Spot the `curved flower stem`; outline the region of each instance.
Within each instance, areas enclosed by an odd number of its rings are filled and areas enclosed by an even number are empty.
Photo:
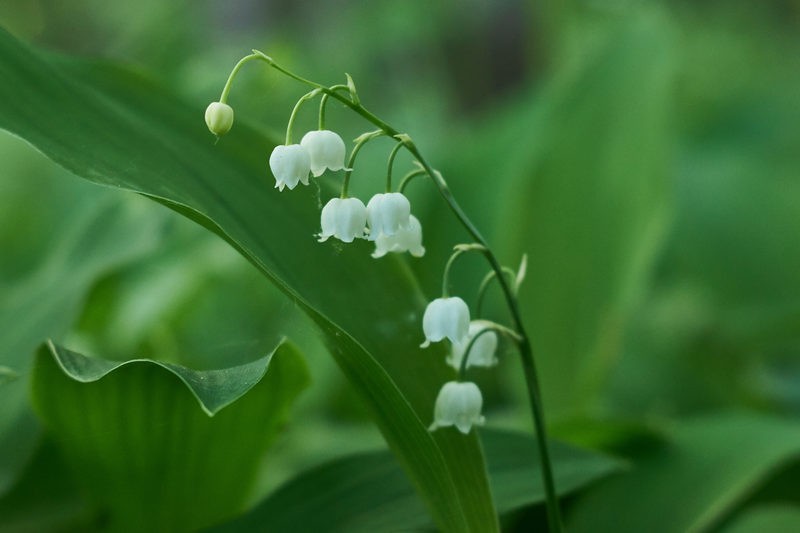
[[[318,130],[325,130],[325,118],[326,106],[328,98],[328,94],[323,94],[320,101],[319,111],[318,118]]]
[[[493,331],[494,328],[490,327],[486,327],[482,329],[471,338],[465,349],[463,357],[460,363],[458,371],[459,379],[463,381],[466,373],[468,359],[472,349],[478,338],[487,333]]]
[[[288,122],[287,127],[285,141],[285,145],[288,145],[292,144],[292,132],[295,120],[298,112],[303,103],[313,98],[321,92],[317,89],[314,89],[304,95],[298,100],[293,109]]]
[[[483,279],[477,292],[475,311],[476,316],[480,317],[486,291],[489,285],[497,276],[497,272],[493,270],[490,270]],[[502,269],[503,273],[509,276],[511,280],[516,280],[516,273],[510,268],[503,266]]]
[[[255,59],[263,59],[258,53],[254,53],[240,59],[234,67],[231,72],[222,91],[219,101],[221,103],[226,103],[233,81],[239,71],[245,63]]]
[[[519,335],[515,331],[496,323],[490,323],[471,338],[465,349],[463,357],[459,367],[459,379],[463,380],[467,369],[467,361],[473,347],[479,337],[490,331],[495,331],[508,336],[517,341],[519,340]]]
[[[329,97],[329,94],[323,93],[320,103],[318,119],[318,130],[324,130],[325,128],[326,111],[327,101]],[[347,85],[336,85],[329,88],[333,91],[340,90],[350,91]]]
[[[471,251],[485,251],[486,249],[483,245],[473,243],[469,244],[460,244],[455,246],[453,251],[444,268],[442,287],[442,297],[448,297],[449,293],[449,276],[452,266],[457,258],[463,253]]]
[[[384,134],[382,130],[378,130],[363,134],[356,139],[354,148],[351,152],[346,165],[346,169],[341,191],[341,198],[347,198],[349,186],[350,178],[353,170],[355,158],[362,147],[369,141]]]
[[[456,249],[451,255],[446,264],[444,268],[442,279],[442,297],[445,298],[449,296],[449,277],[450,271],[455,261],[459,256],[466,251],[462,249]]]
[[[391,186],[392,182],[392,172],[393,168],[394,160],[398,152],[403,146],[403,142],[398,142],[392,149],[389,156],[387,166],[387,170],[386,187],[385,192],[387,193],[391,192],[392,188]]]
[[[403,193],[405,188],[412,179],[418,176],[427,175],[427,172],[423,169],[417,169],[411,171],[404,176],[401,181],[398,187],[398,192]]]
[[[443,199],[473,239],[484,247],[484,254],[490,266],[497,274],[497,278],[512,316],[514,327],[519,337],[517,343],[523,366],[539,455],[545,491],[549,531],[553,533],[562,532],[562,524],[550,457],[541,398],[541,391],[531,343],[523,324],[516,296],[508,282],[502,274],[502,267],[485,239],[457,202],[442,176],[433,169],[410,138],[404,136],[397,130],[360,104],[334,90],[296,75],[277,64],[273,59],[257,50],[253,50],[254,54],[259,56],[277,70],[300,82],[317,89],[337,100],[374,125],[387,135],[399,139],[433,181]]]

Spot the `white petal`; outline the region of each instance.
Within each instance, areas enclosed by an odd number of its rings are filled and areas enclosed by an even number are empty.
[[[401,193],[381,193],[373,196],[367,204],[367,208],[368,220],[371,232],[370,235],[370,240],[375,240],[382,235],[392,236],[403,229],[408,227],[410,219],[410,204],[407,198]]]
[[[275,147],[270,155],[269,164],[272,172],[276,180],[276,187],[282,190],[284,186],[292,190],[300,181],[304,184],[308,184],[308,175],[310,171],[310,159],[307,150],[297,143],[293,145],[280,145]]]
[[[445,298],[439,298],[429,303],[423,316],[423,331],[427,340],[431,342],[437,342],[447,338],[456,343],[462,343],[467,337],[469,325],[469,310],[465,302],[460,297],[449,297]]]
[[[458,430],[465,434],[469,432],[473,425],[482,425],[486,419],[480,414],[482,406],[482,395],[476,384],[469,382],[459,382],[451,381],[442,386],[436,400],[434,410],[434,420],[429,429],[434,430],[440,427],[445,427],[455,425]]]
[[[320,130],[307,132],[302,139],[300,144],[308,150],[310,157],[310,167],[315,177],[322,175],[326,169],[335,170],[343,169],[346,150],[345,144],[339,135],[334,132],[327,130]]]
[[[321,214],[321,231],[319,240],[322,242],[332,236],[348,243],[357,238],[363,237],[366,224],[366,209],[363,203],[357,198],[332,198],[324,207]]]

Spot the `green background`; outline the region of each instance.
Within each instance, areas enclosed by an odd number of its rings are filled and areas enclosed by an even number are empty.
[[[540,369],[547,423],[557,440],[557,482],[571,493],[562,503],[570,531],[793,531],[797,528],[800,383],[800,7],[797,2],[519,2],[140,2],[132,6],[89,0],[31,0],[0,4],[2,96],[0,154],[0,368],[0,484],[0,530],[136,529],[143,509],[157,509],[147,527],[173,531],[215,525],[236,529],[293,523],[301,530],[356,530],[496,528],[490,516],[496,508],[504,531],[546,528],[537,476],[532,441],[517,447],[487,431],[482,444],[490,474],[486,480],[477,437],[425,433],[438,385],[451,378],[441,354],[415,350],[422,334],[412,315],[437,294],[442,268],[453,245],[468,239],[429,183],[417,179],[407,190],[424,235],[425,258],[371,260],[368,244],[344,247],[314,244],[319,200],[331,196],[342,174],[326,174],[316,187],[277,194],[266,163],[272,145],[281,139],[291,107],[306,88],[254,62],[243,70],[228,100],[237,112],[234,130],[216,145],[202,122],[203,109],[217,97],[233,64],[254,47],[321,84],[342,83],[346,71],[354,77],[363,104],[415,139],[506,265],[516,268],[525,253],[529,261],[520,303]],[[198,481],[158,474],[180,444],[169,432],[143,431],[156,442],[136,468],[128,463],[136,436],[113,433],[121,421],[158,403],[149,393],[177,397],[188,414],[170,417],[203,425],[206,415],[173,375],[130,365],[96,382],[112,391],[102,394],[50,365],[61,349],[115,361],[146,358],[199,370],[239,368],[275,350],[287,352],[286,409],[255,414],[245,433],[258,437],[255,421],[276,427],[239,467],[244,476],[227,503],[213,492],[231,481],[211,475],[203,513],[192,513],[183,501],[144,497],[160,482],[206,491]],[[531,433],[520,363],[506,342],[498,369],[470,374],[483,390],[488,428]],[[390,144],[384,140],[362,149],[350,190],[365,201],[381,188]],[[186,436],[194,468],[224,472],[238,442],[206,448],[199,433]],[[460,260],[453,273],[453,290],[471,303],[486,266],[476,257]],[[369,127],[339,106],[330,106],[327,124],[349,141]],[[88,412],[99,425],[90,444],[72,434]],[[501,297],[491,291],[485,315],[507,324]],[[126,474],[121,465],[137,473],[141,492],[112,489]],[[225,239],[140,195],[114,189],[137,190],[209,226]],[[315,127],[313,104],[300,113],[296,133]],[[310,498],[323,485],[344,494],[339,501]],[[224,409],[248,410],[249,392]],[[411,167],[401,154],[395,175]],[[121,394],[122,415],[108,399]],[[493,453],[513,459],[493,463]],[[49,338],[59,347],[39,348]]]

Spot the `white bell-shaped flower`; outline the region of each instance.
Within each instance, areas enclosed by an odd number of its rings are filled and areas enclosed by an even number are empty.
[[[357,198],[333,198],[323,207],[321,215],[321,232],[319,236],[319,242],[324,242],[330,237],[335,237],[344,242],[350,243],[356,238],[364,237],[366,225],[366,208],[362,201]]]
[[[229,105],[219,102],[212,102],[207,108],[205,112],[205,121],[209,130],[215,135],[219,137],[225,135],[232,127],[234,120],[234,111]]]
[[[429,346],[431,342],[437,342],[447,338],[454,343],[463,343],[468,334],[470,318],[467,304],[459,297],[446,297],[436,299],[427,305],[423,318],[423,329],[426,339],[420,346],[424,348]]]
[[[422,229],[419,220],[414,216],[410,214],[408,226],[400,229],[393,235],[382,234],[375,238],[376,249],[372,254],[372,258],[379,258],[391,252],[395,253],[410,252],[413,257],[421,257],[425,254],[425,249],[422,245]]]
[[[481,367],[490,367],[497,364],[496,352],[498,343],[498,337],[495,331],[490,330],[483,333],[476,339],[471,348],[466,365],[466,369],[472,366]],[[492,324],[484,320],[474,320],[469,323],[468,335],[465,341],[461,343],[452,343],[451,352],[446,361],[450,365],[458,370],[461,366],[465,351],[477,334],[487,329]]]
[[[410,201],[401,193],[396,192],[392,193],[385,193],[375,194],[369,201],[367,205],[367,213],[370,230],[369,240],[376,240],[380,235],[394,236],[402,229],[408,227],[410,219]]]
[[[486,419],[481,414],[483,400],[480,390],[475,383],[450,381],[444,384],[439,393],[435,402],[434,419],[428,431],[433,431],[441,427],[455,426],[463,434],[468,434],[473,425],[483,425]]]
[[[275,187],[281,191],[287,186],[290,190],[295,188],[298,182],[308,185],[310,166],[310,157],[307,150],[299,144],[293,144],[291,145],[279,145],[275,147],[270,156],[269,163],[272,172],[275,177],[276,181]]]
[[[334,171],[343,169],[346,151],[345,144],[341,137],[333,131],[325,130],[319,130],[315,131],[310,131],[303,136],[300,143],[308,152],[310,157],[310,168],[315,178],[323,174],[326,168]]]

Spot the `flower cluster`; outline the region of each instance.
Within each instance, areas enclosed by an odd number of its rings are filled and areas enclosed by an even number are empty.
[[[446,362],[462,374],[470,366],[493,367],[497,362],[495,354],[498,342],[497,334],[493,330],[494,324],[484,320],[470,320],[469,308],[462,298],[456,297],[441,297],[429,303],[423,316],[423,331],[426,338],[421,347],[425,348],[433,342],[438,342],[446,339],[450,340],[451,350]],[[467,434],[473,425],[482,425],[485,419],[481,414],[483,400],[480,390],[474,382],[451,381],[444,384],[437,396],[434,411],[434,420],[429,429],[432,431],[438,428],[454,426],[462,433]]]
[[[287,125],[285,143],[274,148],[268,160],[278,191],[295,189],[298,184],[308,185],[311,177],[319,178],[327,171],[345,171],[340,195],[328,201],[321,210],[319,242],[334,238],[349,244],[356,239],[366,239],[374,243],[373,259],[387,254],[408,252],[417,258],[425,254],[420,221],[412,215],[410,202],[403,194],[404,186],[415,176],[425,175],[435,184],[445,202],[475,241],[470,244],[457,245],[444,269],[442,297],[430,302],[423,313],[422,326],[425,339],[421,347],[448,340],[450,349],[445,362],[458,371],[458,378],[442,385],[435,401],[433,422],[429,427],[430,431],[453,426],[463,434],[484,423],[482,394],[477,384],[463,379],[469,367],[490,367],[497,364],[498,333],[516,341],[523,364],[535,426],[547,504],[549,527],[556,532],[561,531],[557,494],[554,486],[533,357],[517,306],[517,293],[524,278],[527,263],[524,255],[518,271],[501,265],[476,228],[458,205],[441,174],[427,162],[408,135],[400,133],[361,105],[353,79],[346,74],[346,84],[324,86],[294,74],[260,51],[254,50],[234,66],[218,101],[210,103],[205,114],[206,127],[217,137],[225,135],[233,125],[234,111],[226,102],[234,78],[244,64],[250,61],[263,61],[280,72],[311,88],[295,105]],[[470,309],[462,298],[449,296],[448,274],[456,258],[467,251],[480,251],[491,267],[479,286],[475,312],[480,317],[483,298],[491,281],[498,280],[514,322],[514,329],[484,320],[470,320]],[[376,194],[366,203],[347,194],[356,156],[365,143],[380,136],[387,136],[396,142],[388,158],[385,192]],[[347,149],[339,134],[324,128],[327,99],[337,100],[379,129],[357,137],[346,163]],[[301,104],[320,95],[318,129],[305,134],[299,144],[292,143],[292,128]],[[395,157],[404,148],[418,168],[405,175],[396,190],[392,188],[392,169]]]
[[[445,183],[439,173],[425,165],[419,157],[410,138],[404,134],[392,134],[396,143],[389,156],[385,192],[374,194],[366,205],[360,199],[348,196],[347,191],[356,156],[365,143],[389,132],[386,128],[364,134],[357,138],[346,163],[347,147],[339,134],[324,128],[325,105],[334,88],[326,89],[319,86],[299,99],[288,121],[285,143],[274,148],[269,157],[269,167],[275,179],[275,187],[281,192],[286,188],[293,191],[299,184],[308,185],[311,177],[319,178],[327,171],[345,171],[340,196],[330,199],[321,210],[319,243],[334,238],[346,243],[365,238],[376,245],[371,257],[380,258],[387,254],[408,252],[416,258],[425,254],[420,221],[412,214],[409,200],[402,192],[406,182],[416,175],[426,174],[436,181]],[[478,243],[458,246],[444,270],[443,296],[429,303],[424,313],[422,324],[425,340],[420,347],[426,348],[432,343],[449,340],[450,350],[445,362],[459,372],[459,380],[445,383],[437,396],[431,430],[452,426],[466,435],[473,425],[483,425],[481,390],[474,383],[462,379],[469,367],[489,367],[497,364],[498,331],[509,331],[501,326],[484,320],[470,320],[470,309],[461,297],[447,297],[448,274],[453,261],[463,252],[473,250],[488,251]],[[245,58],[235,67],[219,101],[211,103],[206,110],[205,119],[208,129],[219,138],[231,129],[234,119],[233,109],[225,102],[232,80],[242,63],[253,58],[271,59],[254,51],[254,55]],[[299,143],[291,143],[294,120],[302,104],[321,94],[318,130],[305,133]],[[419,168],[407,174],[396,192],[391,187],[392,166],[396,155],[405,146],[415,158]],[[350,78],[347,85],[353,103],[357,106],[359,102]]]
[[[408,251],[417,258],[424,254],[421,226],[417,218],[411,215],[410,201],[400,192],[376,193],[365,206],[360,199],[346,196],[330,199],[321,211],[321,230],[318,241],[323,242],[332,237],[348,244],[361,237],[375,242],[376,248],[373,257],[379,258],[391,252],[399,253]],[[276,179],[276,187],[281,191],[285,186],[292,190],[298,183],[309,184],[309,173],[318,178],[327,170],[337,171],[345,168],[345,145],[340,136],[328,129],[306,133],[300,144],[276,146],[270,158],[270,167]]]

